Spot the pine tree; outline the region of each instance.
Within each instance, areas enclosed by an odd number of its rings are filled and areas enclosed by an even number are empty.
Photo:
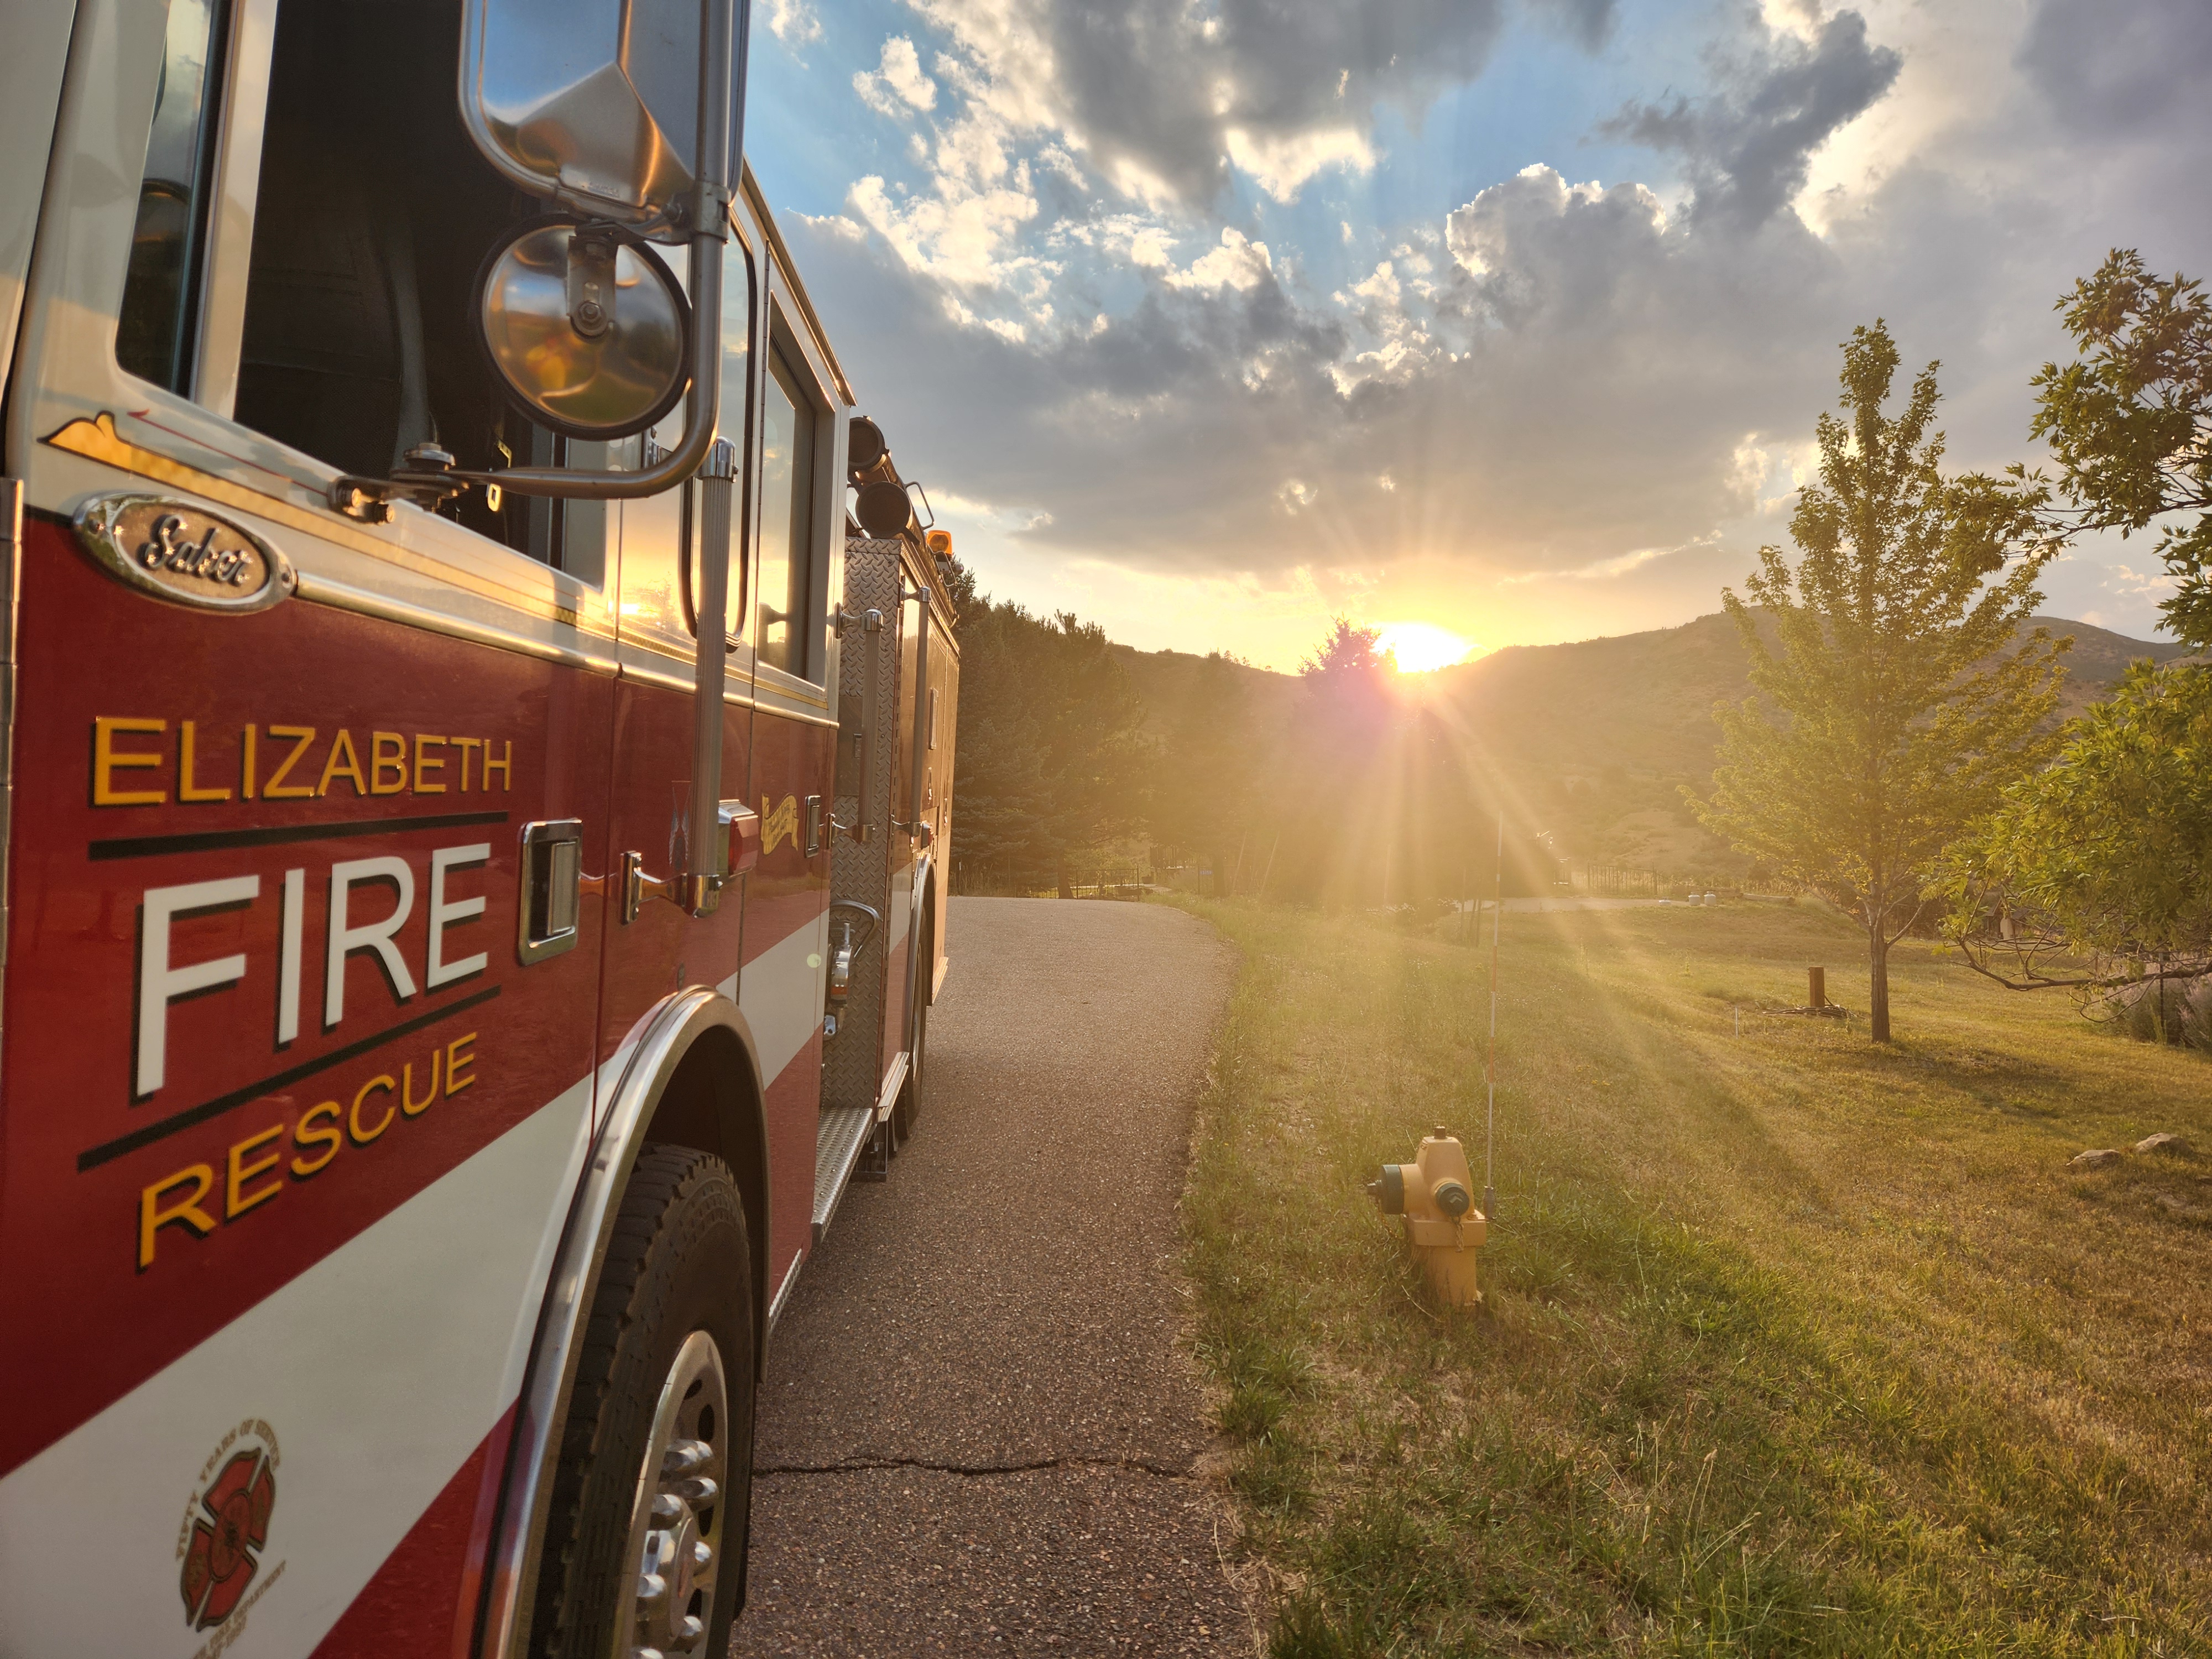
[[[2071,645],[2027,623],[2040,597],[2034,582],[2053,549],[2035,540],[2007,558],[2029,526],[1939,472],[1944,440],[1932,426],[1938,396],[1934,363],[1917,378],[1901,415],[1884,413],[1899,357],[1884,324],[1856,329],[1844,349],[1842,418],[1825,413],[1819,422],[1820,482],[1803,489],[1790,525],[1801,556],[1794,571],[1781,548],[1764,546],[1744,597],[1723,593],[1750,656],[1753,696],[1716,709],[1724,733],[1711,800],[1692,800],[1702,820],[1752,856],[1826,898],[1858,921],[1868,939],[1872,1037],[1889,1041],[1888,949],[1936,903],[1932,878],[1944,848],[2050,748],[2040,731],[2056,704],[2059,653]]]

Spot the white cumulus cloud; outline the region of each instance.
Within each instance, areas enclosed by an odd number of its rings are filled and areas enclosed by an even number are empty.
[[[855,72],[852,84],[863,102],[883,115],[897,116],[907,111],[925,112],[934,108],[939,96],[936,85],[921,70],[916,48],[908,37],[902,35],[888,38],[883,45],[878,69]]]

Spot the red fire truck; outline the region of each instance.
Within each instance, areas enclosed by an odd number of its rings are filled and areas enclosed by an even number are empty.
[[[938,555],[877,428],[865,419],[738,149],[745,19],[732,0],[53,0],[0,22],[0,306],[4,1005],[0,1005],[0,1655],[720,1655],[744,1591],[753,1401],[775,1321],[848,1180],[884,1175],[920,1103],[927,1012],[939,986],[958,660]]]

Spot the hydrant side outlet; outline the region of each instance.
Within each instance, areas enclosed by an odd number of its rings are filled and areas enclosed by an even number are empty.
[[[1406,1188],[1402,1165],[1386,1164],[1382,1167],[1380,1179],[1368,1184],[1367,1189],[1384,1214],[1402,1215],[1405,1212]]]

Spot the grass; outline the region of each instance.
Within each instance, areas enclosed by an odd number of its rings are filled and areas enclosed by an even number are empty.
[[[1831,998],[1864,1010],[1867,981],[1849,928],[1814,909],[1773,906],[1508,915],[1504,954],[1494,1231],[1483,1260],[1487,1304],[1474,1316],[1437,1310],[1360,1184],[1440,1121],[1464,1137],[1480,1181],[1487,951],[1283,909],[1191,902],[1243,950],[1244,963],[1203,1107],[1186,1207],[1200,1355],[1215,1378],[1248,1553],[1272,1587],[1273,1659],[1496,1654],[2116,1656],[2212,1653],[2212,1162],[2160,1155],[2076,1172],[2069,1157],[2166,1129],[2212,1146],[2212,1063],[2087,1026],[2066,1001],[2004,993],[1920,945],[1893,958],[1897,1043],[1877,1048],[1854,1022],[1753,1016],[1751,1007],[1802,1003],[1807,963],[1826,963]]]

